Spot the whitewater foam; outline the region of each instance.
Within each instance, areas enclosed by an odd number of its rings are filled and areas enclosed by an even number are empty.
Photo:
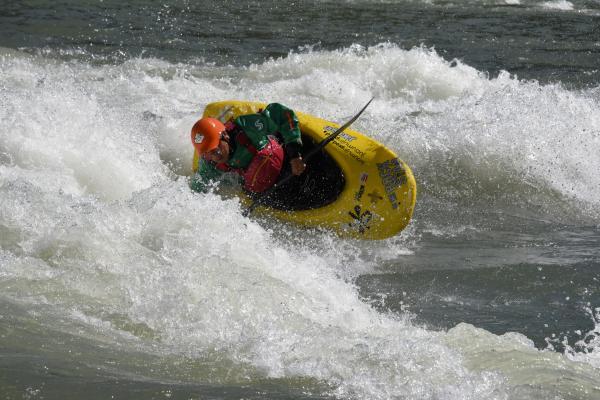
[[[572,2],[564,0],[559,0],[561,1],[553,1],[545,2],[541,3],[541,7],[548,9],[557,10],[567,11],[571,11],[574,9],[574,5]]]

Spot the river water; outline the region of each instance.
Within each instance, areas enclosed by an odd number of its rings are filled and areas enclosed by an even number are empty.
[[[111,0],[0,1],[0,399],[600,399],[600,4],[597,0],[323,1],[274,2]],[[376,99],[354,126],[394,150],[414,171],[419,191],[414,218],[405,231],[385,241],[343,240],[328,232],[302,229],[273,220],[244,218],[237,199],[189,191],[192,152],[188,130],[209,102],[226,99],[273,101],[337,122],[344,122],[372,97]]]

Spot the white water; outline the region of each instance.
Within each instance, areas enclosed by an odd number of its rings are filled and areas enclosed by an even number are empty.
[[[240,216],[239,203],[210,194],[193,194],[187,187],[191,153],[187,132],[207,102],[229,98],[280,101],[297,109],[341,122],[374,95],[377,99],[355,126],[395,149],[412,167],[426,194],[435,197],[439,171],[459,165],[462,178],[496,195],[511,174],[589,205],[588,215],[597,210],[599,189],[600,109],[597,92],[575,93],[556,87],[521,82],[505,73],[494,80],[462,63],[448,63],[429,49],[402,50],[389,44],[367,49],[357,47],[337,52],[308,52],[246,68],[174,65],[154,60],[135,59],[118,66],[93,66],[6,53],[0,60],[0,285],[3,298],[58,318],[55,327],[91,341],[105,341],[163,357],[182,356],[206,360],[208,365],[229,360],[234,371],[211,377],[213,383],[239,383],[255,379],[305,377],[324,382],[341,398],[430,398],[435,399],[588,398],[598,395],[597,364],[590,355],[578,354],[576,359],[552,352],[540,352],[521,334],[497,336],[465,324],[442,333],[414,325],[409,316],[382,315],[360,300],[351,280],[353,274],[375,267],[371,259],[360,256],[368,244],[339,240],[325,233],[295,231],[301,237],[288,241],[276,223],[272,229]],[[412,251],[411,230],[387,242],[371,244],[376,260]],[[444,196],[460,199],[462,185],[446,184]]]
[[[542,2],[541,5],[544,8],[556,10],[568,11],[572,11],[574,8],[574,4],[570,2],[565,0],[561,0],[557,1]]]

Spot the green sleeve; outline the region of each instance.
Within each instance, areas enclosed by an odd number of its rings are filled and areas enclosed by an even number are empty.
[[[298,119],[294,111],[279,103],[272,103],[267,106],[263,112],[263,114],[267,116],[278,125],[278,130],[281,134],[286,145],[293,143],[302,146],[301,135]]]
[[[192,190],[199,192],[206,192],[208,184],[212,181],[219,181],[224,174],[224,172],[216,168],[212,163],[208,162],[202,158],[200,158],[198,171],[191,177],[190,182],[190,186]]]

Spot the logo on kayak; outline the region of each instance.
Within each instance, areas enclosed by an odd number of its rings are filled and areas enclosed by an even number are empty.
[[[361,185],[359,189],[355,194],[355,199],[358,203],[360,201],[365,191],[365,186],[363,185]]]
[[[400,187],[407,181],[406,172],[400,163],[398,157],[384,162],[377,164],[378,172],[384,186],[388,198],[394,210],[398,208],[398,201],[395,192],[396,188]]]
[[[367,194],[367,195],[370,199],[371,204],[375,204],[379,201],[384,199],[383,198],[376,189],[374,191]]]
[[[371,229],[369,225],[372,220],[373,216],[371,212],[367,210],[363,212],[360,205],[356,205],[353,210],[348,213],[353,219],[353,221],[349,223],[349,227],[356,229],[363,235],[367,229]]]
[[[202,143],[204,136],[199,133],[197,133],[194,138],[194,142],[195,144],[199,144]]]
[[[360,177],[360,182],[361,184],[359,189],[355,194],[355,199],[358,203],[360,201],[365,191],[365,186],[368,178],[368,174],[363,172]]]
[[[263,122],[260,120],[256,120],[255,124],[254,124],[256,128],[260,131],[263,130],[264,126]]]
[[[344,132],[343,132],[339,134],[339,137],[341,137],[345,140],[349,142],[351,142],[357,139],[358,138],[354,136]],[[331,126],[325,126],[323,129],[325,135],[328,136],[334,133],[337,129]]]

